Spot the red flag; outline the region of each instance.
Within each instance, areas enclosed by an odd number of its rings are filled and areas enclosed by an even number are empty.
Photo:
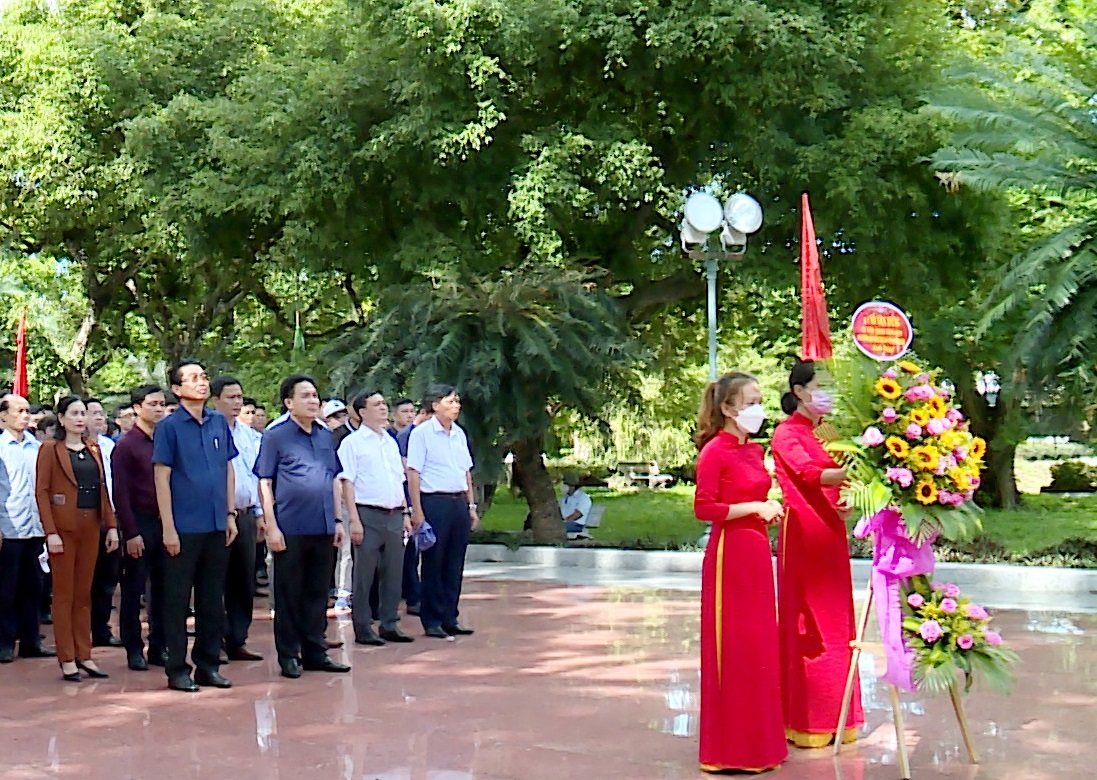
[[[24,308],[21,315],[17,333],[17,343],[15,365],[15,376],[12,390],[12,394],[27,398],[29,393],[27,371],[26,336],[26,309]]]
[[[802,335],[801,356],[804,361],[828,360],[832,355],[832,349],[828,316],[822,281],[820,261],[815,232],[807,192],[802,194],[801,276],[802,296]]]

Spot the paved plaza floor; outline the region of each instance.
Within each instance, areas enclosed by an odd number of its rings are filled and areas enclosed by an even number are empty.
[[[617,585],[505,579],[505,568],[471,566],[461,616],[478,633],[450,642],[422,638],[416,622],[403,621],[418,636],[415,644],[371,648],[355,647],[348,620],[334,621],[331,633],[350,643],[332,655],[354,665],[351,675],[308,673],[296,682],[280,678],[273,660],[271,621],[258,609],[250,645],[268,656],[267,662],[230,664],[222,670],[235,684],[231,690],[204,689],[194,696],[166,690],[162,670],[128,672],[122,650],[96,649],[95,658],[112,679],[66,684],[51,661],[23,660],[0,668],[0,777],[171,780],[178,778],[382,780],[666,780],[704,777],[697,767],[698,657],[699,612],[696,591],[652,587],[640,576]],[[1015,692],[1009,698],[978,690],[966,700],[982,764],[968,765],[948,699],[905,694],[903,704],[914,778],[1042,780],[1097,777],[1097,615],[1046,611],[1000,611],[999,628],[1024,659]],[[834,760],[829,750],[797,751],[774,777],[784,780],[880,780],[897,778],[895,741],[886,690],[878,681],[883,659],[865,656],[860,668],[867,722],[860,741]]]

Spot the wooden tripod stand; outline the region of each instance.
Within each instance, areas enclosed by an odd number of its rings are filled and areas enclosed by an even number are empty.
[[[862,650],[883,654],[883,644],[864,642],[865,635],[870,617],[874,595],[873,580],[870,576],[863,605],[858,621],[856,637],[849,645],[853,650],[838,722],[836,727],[833,755],[838,756],[842,747],[842,737],[848,720],[851,698],[858,669],[859,660]],[[901,780],[910,780],[911,775],[905,739],[904,721],[897,686],[889,683],[889,696],[892,710]],[[979,763],[960,693],[954,681],[949,690],[951,701],[971,764]]]

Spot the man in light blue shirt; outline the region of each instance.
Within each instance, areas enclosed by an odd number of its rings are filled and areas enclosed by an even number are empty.
[[[224,595],[226,614],[224,644],[229,661],[262,661],[264,656],[246,647],[251,621],[256,587],[255,580],[256,543],[258,528],[262,522],[258,482],[253,470],[262,440],[262,435],[250,427],[239,422],[238,418],[243,406],[243,390],[239,379],[222,375],[211,382],[211,398],[215,409],[225,416],[231,436],[240,455],[229,462],[235,472],[235,495],[231,500],[236,511],[238,533],[230,548]]]
[[[411,525],[418,529],[426,519],[434,530],[437,542],[422,553],[422,588],[420,618],[427,637],[450,639],[455,635],[466,635],[474,633],[458,621],[464,561],[470,533],[479,523],[471,475],[473,464],[465,433],[456,422],[462,406],[456,388],[446,385],[435,385],[428,389],[424,402],[434,413],[431,419],[414,428],[409,437],[407,456],[407,478],[413,512]]]
[[[39,637],[39,607],[42,591],[42,575],[38,558],[43,548],[45,537],[35,497],[36,466],[39,443],[36,438],[26,432],[29,422],[29,404],[23,397],[7,394],[0,401],[0,419],[4,427],[0,435],[0,567],[0,663],[11,663],[15,656],[15,643],[18,639],[20,657],[54,657],[56,652],[42,648]]]

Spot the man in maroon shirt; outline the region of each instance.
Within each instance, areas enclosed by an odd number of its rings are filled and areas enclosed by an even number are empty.
[[[124,545],[122,564],[120,619],[120,637],[127,651],[129,669],[137,671],[148,670],[148,663],[163,666],[164,642],[162,616],[164,549],[153,475],[153,435],[156,424],[164,417],[166,402],[162,389],[156,385],[145,385],[132,390],[131,401],[136,417],[135,425],[118,441],[112,455],[114,503]],[[149,622],[149,653],[146,661],[140,621],[141,598],[151,580],[147,609]]]

